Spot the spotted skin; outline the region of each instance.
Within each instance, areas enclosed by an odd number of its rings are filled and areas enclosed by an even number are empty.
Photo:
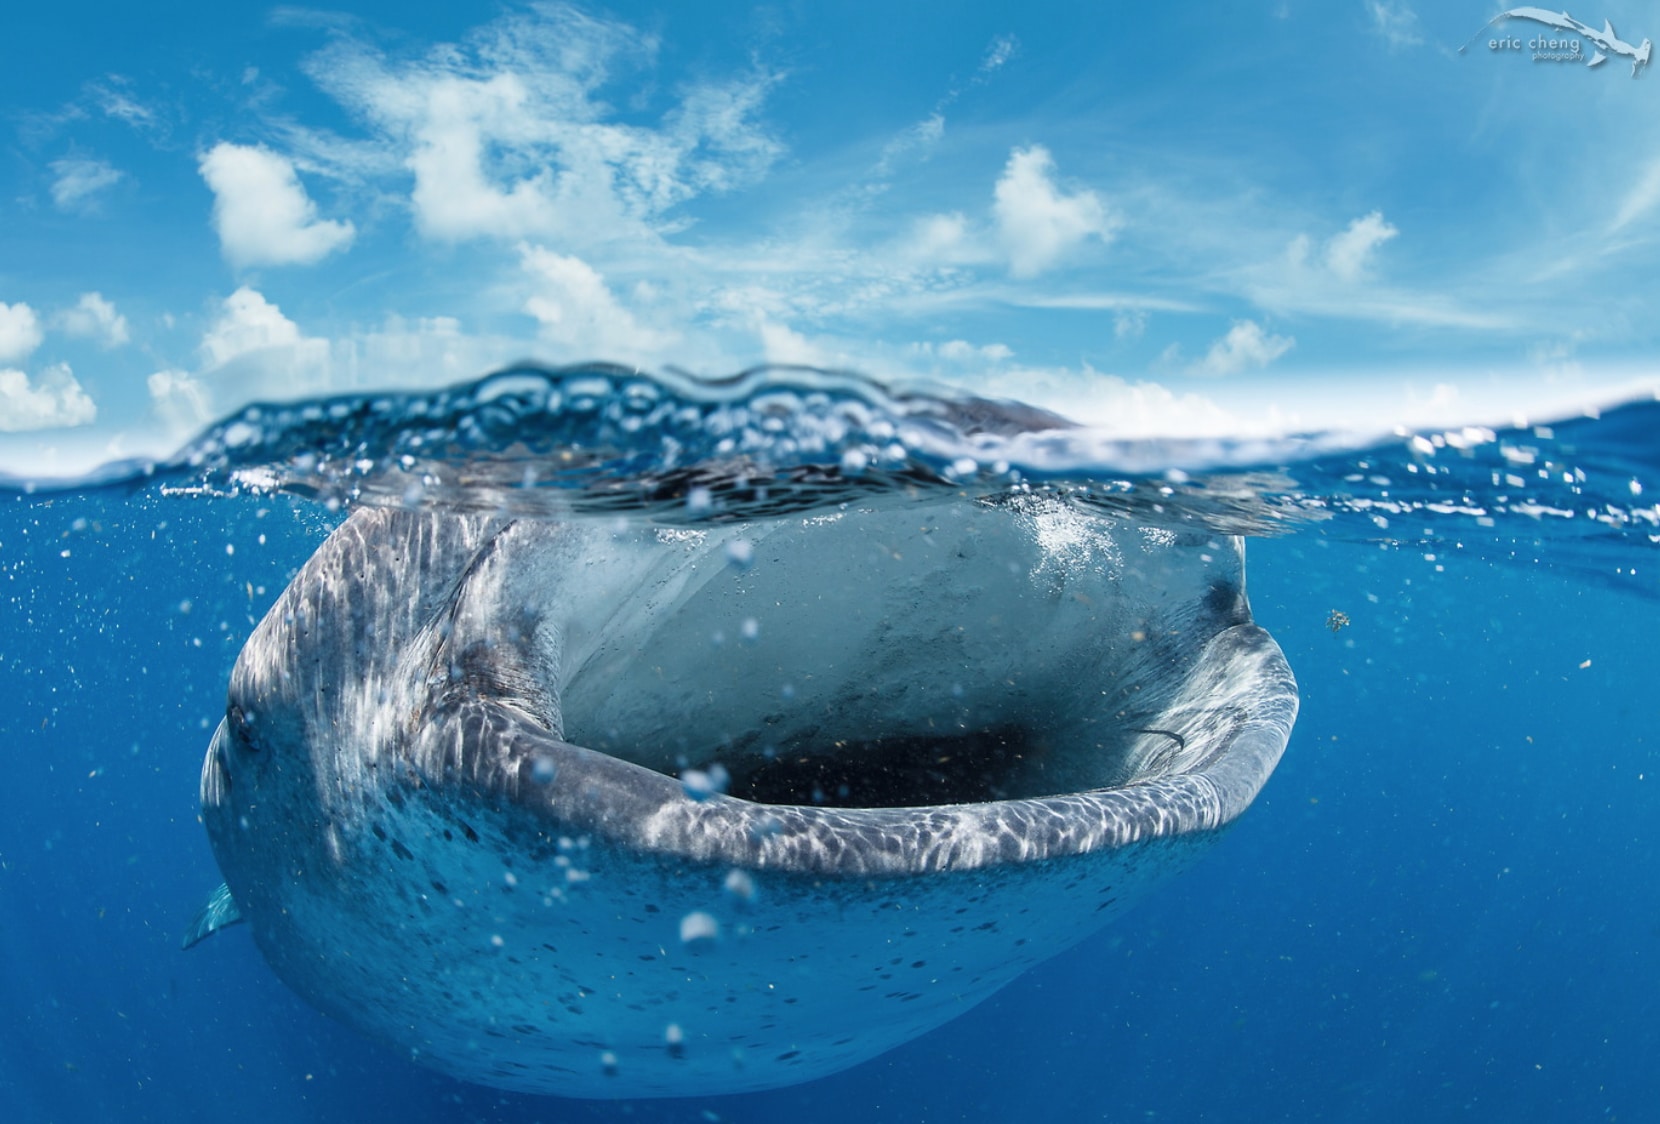
[[[318,1008],[452,1076],[504,1088],[582,1097],[716,1094],[774,1087],[833,1073],[928,1031],[1102,926],[1150,887],[1196,859],[1250,803],[1283,752],[1298,707],[1294,680],[1272,638],[1250,621],[1238,540],[1150,532],[1041,502],[884,508],[691,532],[360,509],[318,550],[246,644],[202,772],[203,817],[237,913],[280,978]],[[960,730],[1023,730],[983,800],[923,806],[848,807],[764,804],[690,789],[672,772],[721,763],[735,778],[886,733],[941,750],[927,766],[948,770]]]

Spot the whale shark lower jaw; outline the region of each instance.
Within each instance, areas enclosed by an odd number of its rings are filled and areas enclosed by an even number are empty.
[[[226,715],[203,763],[202,810],[229,892],[197,922],[195,940],[240,917],[279,976],[317,1007],[452,1076],[505,1088],[586,1097],[712,1094],[774,1087],[832,1073],[928,1031],[1097,929],[1149,887],[1193,860],[1248,806],[1283,752],[1297,710],[1296,686],[1276,644],[1250,617],[1238,539],[1133,526],[1045,498],[905,505],[696,530],[365,509],[357,511],[316,553],[251,637],[233,672]]]

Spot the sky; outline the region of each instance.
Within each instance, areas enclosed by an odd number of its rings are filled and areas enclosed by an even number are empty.
[[[1660,37],[1660,8],[1625,0],[1566,10],[1584,29],[1550,27],[1545,10],[1399,0],[1210,6],[940,3],[355,5],[347,9],[187,3],[161,6],[66,1],[11,13],[0,50],[0,472],[54,475],[176,448],[207,423],[250,401],[455,384],[512,362],[608,361],[715,376],[770,362],[855,370],[888,382],[928,381],[1034,402],[1122,435],[1218,435],[1509,420],[1655,390],[1660,329],[1660,81],[1642,45]]]

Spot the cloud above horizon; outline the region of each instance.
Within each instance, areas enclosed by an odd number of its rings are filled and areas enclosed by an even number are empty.
[[[1088,238],[1095,238],[1104,243],[1112,239],[1116,224],[1103,200],[1093,191],[1085,188],[1068,194],[1054,183],[1055,162],[1048,149],[1041,146],[1014,149],[994,189],[994,210],[1000,242],[1008,258],[1010,273],[1017,278],[1030,278],[1047,269]]]
[[[201,156],[198,168],[214,195],[212,221],[227,261],[240,268],[267,265],[310,265],[350,246],[357,232],[352,222],[318,219],[316,206],[300,183],[292,161],[262,147],[244,146],[221,142]]]
[[[22,432],[88,425],[97,419],[97,407],[66,363],[49,365],[34,381],[22,369],[0,368],[0,432]]]
[[[1563,380],[1653,348],[1646,266],[1660,237],[1660,177],[1632,91],[1607,70],[1509,66],[1494,54],[1450,60],[1422,47],[1444,32],[1442,16],[1383,0],[1343,12],[1218,13],[1216,41],[1196,42],[1180,67],[1019,12],[962,12],[955,33],[915,47],[905,68],[887,66],[863,31],[811,9],[713,25],[695,7],[645,19],[553,2],[510,8],[434,38],[392,6],[342,19],[290,7],[245,18],[246,53],[217,62],[215,33],[180,48],[198,62],[134,76],[104,65],[69,79],[66,101],[21,109],[0,209],[0,355],[18,418],[84,418],[71,378],[111,434],[139,414],[176,432],[250,399],[465,380],[510,359],[603,359],[720,376],[765,361],[848,367],[877,377],[1086,391],[1108,377],[1171,389],[1118,394],[1169,411],[1206,409],[1183,386],[1222,396],[1313,368],[1548,365]],[[1343,31],[1370,45],[1343,58],[1319,47]],[[1147,14],[1149,35],[1180,30],[1162,10]],[[1290,68],[1268,45],[1310,45]]]
[[[32,354],[45,337],[38,317],[32,308],[26,303],[7,304],[0,301],[0,362],[18,362]]]
[[[50,190],[54,206],[62,212],[89,212],[97,209],[102,196],[125,178],[125,174],[105,160],[82,157],[67,157],[51,162],[49,167],[54,177]]]
[[[1217,377],[1233,375],[1249,369],[1265,367],[1291,350],[1295,345],[1294,338],[1269,334],[1256,321],[1242,320],[1234,323],[1226,334],[1213,342],[1205,356],[1189,368],[1191,373]]]
[[[436,241],[559,239],[576,246],[617,239],[649,239],[673,223],[665,216],[675,207],[705,193],[728,192],[761,176],[783,150],[759,121],[759,113],[777,76],[762,68],[723,79],[689,82],[654,123],[621,122],[599,94],[616,72],[648,70],[657,52],[657,40],[620,21],[604,19],[566,6],[546,6],[531,12],[509,12],[453,44],[442,45],[417,58],[394,58],[360,41],[343,37],[310,58],[305,67],[316,83],[370,129],[370,145],[388,155],[413,179],[408,203],[420,234]]]
[[[114,304],[97,292],[83,293],[76,305],[59,313],[54,320],[69,335],[93,339],[106,349],[118,347],[129,342],[130,334],[126,317],[117,310]]]

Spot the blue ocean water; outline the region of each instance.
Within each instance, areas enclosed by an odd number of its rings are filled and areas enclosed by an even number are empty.
[[[833,1120],[1644,1120],[1660,1118],[1660,1024],[1656,1024],[1660,779],[1656,740],[1660,406],[1645,401],[1543,428],[1408,435],[1358,445],[1328,436],[1274,446],[1123,446],[1081,434],[1033,445],[973,414],[930,414],[831,380],[781,393],[742,383],[688,407],[672,390],[643,409],[617,407],[625,387],[523,377],[439,398],[343,400],[233,418],[174,463],[122,467],[71,487],[10,486],[0,500],[0,736],[8,782],[0,786],[0,1096],[8,1121],[248,1119],[252,1121]],[[678,1101],[579,1102],[505,1094],[439,1077],[312,1011],[277,982],[241,929],[180,953],[179,936],[218,874],[197,816],[197,774],[233,659],[260,615],[351,503],[494,504],[547,513],[630,510],[673,521],[847,502],[846,481],[880,476],[880,489],[1046,487],[1130,516],[1248,529],[1249,599],[1297,672],[1304,705],[1287,755],[1255,806],[1200,866],[1158,890],[1124,919],[923,1039],[832,1078],[768,1093]]]

